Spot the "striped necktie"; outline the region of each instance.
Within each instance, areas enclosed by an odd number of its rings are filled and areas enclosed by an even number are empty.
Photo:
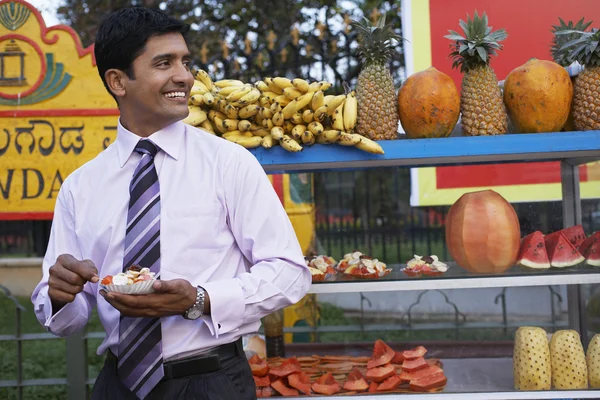
[[[160,267],[160,191],[158,178],[153,159],[159,148],[149,140],[140,140],[135,149],[142,157],[133,175],[130,185],[130,196],[126,228],[123,270],[135,265],[148,268],[159,277]],[[121,380],[138,398],[143,399],[156,385],[164,377],[161,337],[162,339],[160,318],[134,318],[121,316],[119,326],[118,363],[118,374]]]

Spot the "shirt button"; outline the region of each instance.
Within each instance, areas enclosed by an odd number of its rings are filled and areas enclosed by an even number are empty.
[[[218,328],[221,329],[221,324],[218,323]]]

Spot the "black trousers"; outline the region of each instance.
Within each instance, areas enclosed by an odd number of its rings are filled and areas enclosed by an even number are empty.
[[[169,379],[163,379],[150,393],[144,400],[256,400],[256,390],[250,367],[243,354],[223,362],[221,370],[204,374],[192,375],[181,378]],[[136,396],[121,382],[117,374],[117,365],[115,359],[107,359],[95,382],[91,398],[93,400],[137,400]]]

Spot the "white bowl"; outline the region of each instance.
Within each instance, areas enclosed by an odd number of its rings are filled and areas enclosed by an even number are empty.
[[[108,292],[114,292],[126,294],[140,295],[141,294],[149,294],[154,292],[153,285],[156,279],[143,281],[129,285],[117,285],[113,284],[105,285],[100,284],[101,288]]]

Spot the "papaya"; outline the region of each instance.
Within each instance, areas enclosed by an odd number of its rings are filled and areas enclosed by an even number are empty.
[[[414,391],[418,391],[422,392],[441,387],[445,386],[447,382],[447,379],[443,372],[434,374],[410,381],[409,388]]]
[[[310,394],[311,389],[311,385],[310,378],[303,372],[295,373],[288,376],[288,382],[290,386],[296,389],[305,394]]]
[[[299,394],[298,390],[289,387],[281,380],[277,380],[271,383],[271,387],[277,391],[277,392],[283,396],[299,396]]]
[[[367,368],[369,369],[383,365],[387,364],[392,361],[392,360],[396,354],[394,350],[381,340],[376,340],[371,360],[369,360],[367,364]]]
[[[429,365],[422,356],[417,358],[408,360],[408,359],[405,360],[402,365],[402,370],[410,371],[414,371],[423,368],[427,367]]]
[[[267,362],[256,354],[255,354],[248,360],[253,376],[257,376],[261,377],[267,375],[269,368]]]
[[[270,385],[270,380],[268,376],[259,377],[257,376],[253,376],[253,377],[255,384],[256,387],[266,387]]]
[[[403,370],[400,375],[400,378],[404,381],[408,382],[438,373],[443,372],[443,370],[437,366],[427,366],[427,367],[410,372],[407,370]]]
[[[270,369],[269,373],[278,377],[282,378],[292,374],[302,372],[301,366],[296,357],[292,357],[283,361],[279,367]]]
[[[365,380],[361,372],[360,372],[355,366],[349,374],[348,373],[347,379],[343,386],[343,389],[350,391],[360,392],[365,391],[369,388],[369,384]]]
[[[315,383],[312,384],[312,390],[316,393],[327,395],[332,395],[340,391],[340,387],[338,383],[333,376],[331,372],[327,372],[327,373],[318,378]]]
[[[399,376],[395,375],[390,377],[385,380],[377,387],[377,391],[385,391],[392,390],[396,388],[400,385],[402,381]]]
[[[396,351],[394,356],[391,361],[394,364],[401,364],[404,360],[403,352],[400,351]]]
[[[377,382],[378,383],[382,382],[386,379],[396,374],[395,367],[391,364],[387,364],[384,366],[367,369],[366,378],[371,381]]]
[[[410,350],[406,350],[402,352],[403,357],[408,360],[417,358],[422,357],[426,354],[427,350],[424,346],[419,346],[415,348]]]

